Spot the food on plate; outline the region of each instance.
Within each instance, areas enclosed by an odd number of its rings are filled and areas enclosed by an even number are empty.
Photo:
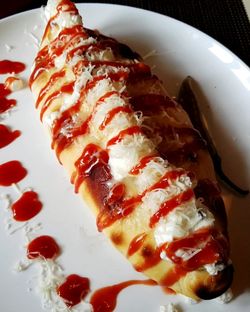
[[[220,295],[226,291],[232,282],[233,268],[229,258],[229,244],[225,208],[217,185],[212,162],[203,140],[198,131],[194,129],[188,116],[181,106],[169,97],[162,83],[142,60],[138,54],[125,45],[96,31],[85,28],[74,4],[68,0],[49,0],[45,10],[48,21],[29,81],[42,122],[51,137],[52,145],[60,162],[67,170],[75,187],[75,191],[81,195],[94,212],[98,229],[106,234],[112,242],[128,259],[137,271],[142,272],[157,283],[194,299],[211,299]]]

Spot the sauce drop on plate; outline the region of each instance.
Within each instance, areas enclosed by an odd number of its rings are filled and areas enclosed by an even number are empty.
[[[85,277],[82,277],[78,275],[74,274],[72,274],[67,277],[64,283],[60,285],[57,289],[57,292],[59,296],[63,299],[65,303],[68,307],[72,307],[77,304],[81,302],[82,299],[87,295],[90,290],[90,286],[89,279]]]
[[[7,60],[4,60],[0,61],[0,74],[14,73],[17,74],[21,72],[25,69],[25,64],[21,63],[22,62],[18,62]]]
[[[51,236],[43,235],[45,236],[40,236],[31,241],[28,246],[27,251],[27,257],[30,259],[35,259],[39,258],[44,259],[53,259],[59,255],[60,249],[56,241]]]
[[[24,193],[23,193],[21,197],[13,204],[11,208],[12,208],[13,216],[16,221],[27,221],[34,217],[35,216],[41,211],[42,207],[42,203],[39,201],[37,192],[32,191],[28,191]]]
[[[16,100],[12,99],[7,99],[6,96],[10,94],[11,94],[11,90],[10,90],[7,88],[6,88],[5,84],[0,83],[0,114],[5,112],[9,109],[15,106],[16,104]]]
[[[9,128],[2,124],[0,124],[0,148],[2,148],[8,145],[12,142],[17,138],[20,136],[21,132],[19,130],[11,131]]]
[[[117,302],[117,298],[119,294],[123,289],[128,287],[129,286],[141,284],[144,285],[151,285],[153,286],[158,284],[155,281],[151,280],[130,280],[121,283],[106,287],[100,289],[96,291],[95,291],[90,300],[91,305],[92,303],[93,311],[96,312],[109,312],[114,311]]]
[[[0,186],[9,186],[20,181],[27,175],[27,171],[18,160],[13,160],[0,165]]]

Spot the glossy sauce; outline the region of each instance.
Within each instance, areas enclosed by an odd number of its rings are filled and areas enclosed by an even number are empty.
[[[140,234],[134,237],[134,239],[130,242],[129,247],[127,252],[127,256],[130,257],[139,250],[142,246],[147,236],[147,234],[145,233],[141,233],[143,234]]]
[[[65,303],[68,307],[72,307],[81,302],[86,296],[89,293],[90,289],[90,283],[88,278],[79,276],[80,275],[72,274],[67,277],[64,283],[60,285],[57,289],[57,292],[59,296],[63,299]]]
[[[39,258],[44,260],[49,259],[54,259],[59,255],[60,251],[60,249],[55,239],[50,236],[46,235],[42,236],[40,236],[36,238],[30,242],[27,248],[27,257],[30,259],[35,259]]]
[[[11,186],[12,184],[20,182],[27,174],[27,171],[22,165],[19,161],[13,160],[15,161],[10,161],[0,165],[0,186]]]
[[[122,200],[125,194],[125,185],[122,183],[116,183],[110,190],[108,196],[106,200],[106,203],[109,205],[111,205],[118,202]]]
[[[11,91],[7,88],[6,88],[5,84],[0,83],[0,114],[3,113],[12,108],[15,106],[16,106],[16,100],[12,99],[8,99],[5,97],[11,93]]]
[[[86,178],[90,176],[95,167],[100,166],[108,166],[109,155],[106,151],[101,149],[101,148],[94,144],[88,144],[83,151],[83,152],[79,159],[75,162],[75,166],[77,174],[75,181],[74,180],[75,186],[75,191],[78,192],[81,184]]]
[[[25,64],[24,64],[20,62],[16,62],[8,60],[3,60],[1,61],[0,62],[0,74],[6,74],[10,73],[10,74],[14,73],[17,74],[21,72],[25,69]]]
[[[2,148],[8,145],[21,135],[21,132],[18,130],[11,131],[8,127],[2,124],[0,124],[0,148]]]
[[[185,173],[185,171],[181,169],[169,171],[157,182],[149,188],[144,191],[143,193],[131,198],[127,199],[120,198],[116,203],[114,202],[110,205],[104,205],[103,209],[99,213],[97,217],[97,226],[100,231],[114,223],[117,220],[125,217],[132,213],[137,205],[139,204],[146,193],[154,190],[158,188],[165,188],[169,185],[169,181],[176,179]],[[181,204],[181,193],[179,196],[178,200]],[[164,212],[163,211],[157,212],[159,215]],[[183,199],[185,199],[185,195],[183,195]],[[174,205],[174,198],[172,201]],[[158,215],[155,216],[154,218],[157,218]]]
[[[42,120],[44,114],[48,108],[49,108],[53,101],[64,93],[72,94],[71,93],[73,92],[74,82],[70,82],[64,85],[58,90],[54,92],[49,96],[48,97],[42,107],[40,113],[40,119]]]
[[[4,98],[5,97],[11,93],[11,90],[8,88],[7,88],[5,84],[1,83],[0,84],[0,98]]]
[[[206,264],[214,263],[218,260],[226,260],[227,256],[224,254],[225,246],[225,240],[222,236],[220,237],[215,229],[205,228],[206,229],[201,229],[183,238],[177,239],[170,243],[168,245],[166,249],[164,249],[167,255],[172,261],[174,263],[188,271],[196,270]],[[176,256],[176,251],[180,249],[188,250],[191,249],[200,249],[200,251],[189,259],[184,261],[181,257]]]
[[[23,193],[21,197],[12,205],[11,210],[12,208],[13,218],[17,221],[27,221],[34,217],[35,216],[41,211],[42,207],[42,203],[39,201],[37,192],[32,191],[28,191],[24,193]]]
[[[65,75],[65,71],[63,70],[58,72],[57,72],[52,75],[49,80],[46,84],[41,90],[39,93],[39,95],[36,102],[36,108],[38,107],[42,99],[43,99],[47,92],[49,92],[50,89],[59,79],[64,77]]]
[[[138,175],[142,169],[144,169],[150,161],[155,160],[153,159],[157,156],[155,155],[153,156],[147,156],[143,157],[140,161],[135,167],[130,170],[129,174],[136,175]]]
[[[107,147],[108,147],[115,144],[119,143],[120,141],[124,139],[124,137],[128,135],[132,135],[137,134],[142,132],[141,128],[138,126],[133,126],[131,127],[121,131],[120,132],[118,135],[111,139],[107,142]]]
[[[99,127],[100,130],[104,130],[106,126],[110,123],[115,116],[121,112],[127,113],[131,113],[132,111],[130,107],[120,106],[122,107],[117,107],[113,108],[110,112],[108,112],[103,121]]]
[[[83,121],[81,125],[76,126],[73,121],[73,117],[79,110],[88,91],[95,87],[99,81],[103,80],[107,76],[96,76],[90,81],[86,84],[85,88],[81,91],[80,96],[77,102],[72,106],[68,109],[63,112],[60,117],[56,119],[53,125],[52,130],[52,148],[55,148],[56,153],[58,160],[62,151],[70,145],[77,136],[83,135],[87,133],[89,129],[89,123],[93,117],[93,113],[84,121]],[[109,92],[101,97],[97,102],[95,106],[99,105],[102,102],[109,96],[114,93]],[[63,134],[61,129],[67,125],[67,134]],[[112,79],[116,80],[121,78],[118,72]],[[46,102],[42,109],[42,114],[44,113],[44,106],[47,109],[48,105]],[[74,84],[72,82],[72,90],[69,91],[72,93]],[[56,92],[61,95],[61,91]]]
[[[141,281],[143,280],[129,280],[131,281],[126,281],[115,285],[102,288],[96,291],[95,291],[90,300],[90,304],[91,303],[93,308],[93,312],[110,312],[114,311],[115,308],[117,303],[117,298],[120,292],[124,289],[130,286],[135,285],[148,285],[153,286],[157,285],[155,281],[149,280]]]

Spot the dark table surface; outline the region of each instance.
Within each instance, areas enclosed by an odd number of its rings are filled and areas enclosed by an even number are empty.
[[[161,13],[170,16],[186,23],[202,31],[216,39],[232,51],[249,66],[250,64],[250,23],[241,0],[128,0],[106,1],[98,0],[94,1],[88,0],[87,2],[112,3],[120,4],[143,8],[149,10]],[[46,4],[47,0],[8,0],[1,4],[0,17],[1,18],[20,12],[39,7]],[[83,1],[73,1],[76,2],[85,2]]]

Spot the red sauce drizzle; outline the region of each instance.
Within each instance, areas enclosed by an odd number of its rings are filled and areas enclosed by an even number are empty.
[[[140,203],[142,197],[143,196],[139,195],[136,197],[112,203],[112,205],[104,205],[103,209],[100,211],[97,217],[97,227],[99,231],[101,231],[105,228],[108,227],[116,221],[122,218],[126,217],[134,211],[135,206],[139,203]]]
[[[130,257],[135,253],[142,247],[143,243],[145,240],[147,236],[147,234],[146,233],[142,233],[138,235],[134,237],[134,238],[130,243],[127,253],[127,256]]]
[[[41,121],[45,112],[51,104],[53,100],[59,96],[64,93],[68,93],[71,94],[73,92],[74,82],[70,82],[62,86],[60,90],[53,92],[46,100],[41,110],[40,115],[40,116]]]
[[[78,13],[78,11],[73,3],[67,0],[62,0],[57,6],[57,13],[52,17],[51,17],[46,26],[42,40],[43,41],[48,35],[51,28],[51,23],[56,19],[60,12],[70,12],[74,15],[77,15]]]
[[[106,202],[107,200],[108,205],[111,205],[120,201],[123,197],[125,193],[125,185],[121,183],[117,183],[119,184],[115,184],[110,190]]]
[[[100,130],[106,129],[105,128],[112,120],[115,116],[116,115],[121,112],[130,113],[132,112],[131,108],[127,106],[123,106],[119,107],[116,107],[114,108],[109,112],[108,113],[105,117],[105,118],[99,127]]]
[[[81,302],[86,296],[89,293],[90,289],[90,283],[88,278],[79,276],[80,275],[72,274],[67,277],[64,283],[60,285],[57,289],[57,292],[59,296],[63,299],[65,303],[68,307],[72,307]]]
[[[50,50],[47,45],[41,50],[39,52],[35,60],[35,67],[30,77],[29,84],[31,86],[36,78],[46,70],[54,66],[54,61],[55,57],[61,55],[67,45],[68,45],[78,38],[79,35],[86,36],[84,31],[82,25],[76,25],[71,28],[65,28],[59,33],[58,37],[53,40],[50,44]],[[46,34],[50,26],[48,22],[44,35],[45,38]],[[51,22],[56,16],[49,21]]]
[[[34,217],[35,216],[41,211],[42,207],[42,203],[39,201],[37,192],[32,191],[28,191],[24,193],[23,193],[21,197],[13,204],[11,208],[13,213],[13,218],[17,221],[27,221]]]
[[[95,291],[90,300],[91,305],[92,304],[94,312],[110,312],[114,311],[115,308],[117,303],[117,298],[119,294],[121,291],[129,286],[141,284],[142,285],[149,285],[153,286],[158,284],[154,281],[150,280],[140,281],[142,280],[129,280],[131,281],[126,281],[115,285],[102,288],[96,291]]]
[[[141,128],[138,126],[133,126],[131,127],[121,131],[120,132],[119,134],[111,139],[107,142],[107,146],[110,146],[118,143],[122,140],[123,140],[126,135],[132,135],[137,134],[142,132]]]
[[[21,135],[21,132],[19,130],[11,131],[9,128],[2,124],[0,124],[0,148],[2,148],[8,145]]]
[[[116,91],[110,91],[108,92],[100,98],[97,102],[97,106],[102,103],[108,98],[116,94],[117,95],[118,95],[120,94]]]
[[[39,258],[44,259],[52,259],[56,258],[59,254],[60,253],[60,249],[56,241],[51,236],[43,235],[45,236],[40,236],[31,241],[28,246],[27,251],[27,257],[30,259],[35,259]]]
[[[161,217],[165,216],[178,206],[190,200],[194,195],[193,190],[191,189],[189,189],[179,194],[168,200],[161,205],[159,209],[150,219],[150,227],[152,227],[158,222]]]
[[[0,74],[14,73],[17,74],[21,72],[25,69],[25,64],[24,64],[20,62],[15,62],[8,60],[4,60],[0,61]]]
[[[174,180],[186,172],[182,170],[175,170],[167,172],[161,179],[148,189],[141,194],[135,197],[130,198],[125,200],[120,198],[117,202],[113,202],[112,205],[108,205],[108,201],[106,206],[99,212],[97,219],[97,226],[99,231],[101,231],[112,224],[117,220],[127,216],[132,213],[136,205],[141,202],[142,198],[146,193],[158,188],[166,188],[169,184],[169,180]]]
[[[6,88],[5,84],[0,83],[0,114],[5,112],[6,111],[10,109],[16,105],[16,100],[12,99],[8,99],[5,97],[11,93],[11,90],[7,88]]]
[[[156,157],[156,155],[150,155],[152,156],[147,156],[143,157],[140,161],[135,167],[130,170],[129,174],[135,175],[139,174],[141,170],[145,168],[148,163]]]
[[[49,80],[46,84],[41,90],[37,99],[36,104],[36,109],[39,105],[39,104],[49,90],[55,83],[56,81],[65,76],[65,71],[63,70],[58,72],[57,72],[52,75]]]
[[[19,161],[13,160],[15,161],[10,161],[0,165],[0,186],[9,186],[20,181],[27,175],[27,171],[22,165]]]
[[[213,263],[220,259],[226,260],[227,256],[224,251],[225,247],[225,238],[222,236],[218,236],[218,233],[215,229],[208,228],[204,229],[201,229],[183,238],[177,239],[167,245],[167,246],[164,250],[169,258],[176,264],[181,267],[188,271],[195,270],[206,264]],[[188,260],[184,260],[180,257],[176,256],[176,251],[180,249],[188,250],[192,248],[201,249],[200,252],[195,255]]]
[[[55,149],[58,159],[61,152],[72,143],[73,139],[78,136],[83,135],[88,132],[89,128],[89,123],[93,116],[93,112],[80,126],[74,126],[73,118],[72,116],[79,111],[81,105],[82,105],[84,97],[90,89],[94,88],[99,81],[103,80],[107,76],[97,76],[92,80],[88,82],[86,86],[81,92],[79,100],[71,107],[67,110],[63,112],[61,116],[57,119],[55,121],[53,125],[52,132],[52,147],[53,149],[56,145],[56,149]],[[97,106],[110,96],[116,93],[112,91],[107,93],[98,100],[93,110],[94,111],[96,106]],[[121,77],[119,73],[115,73],[112,77],[110,76],[111,79],[116,81],[120,79]],[[62,127],[66,125],[68,126],[67,135],[62,134],[61,131]]]
[[[75,167],[77,172],[77,176],[75,179],[75,192],[78,192],[81,184],[87,177],[91,175],[91,171],[97,166],[107,166],[109,158],[109,156],[107,152],[96,145],[94,144],[88,144],[83,151],[82,155],[80,157],[75,163]]]

